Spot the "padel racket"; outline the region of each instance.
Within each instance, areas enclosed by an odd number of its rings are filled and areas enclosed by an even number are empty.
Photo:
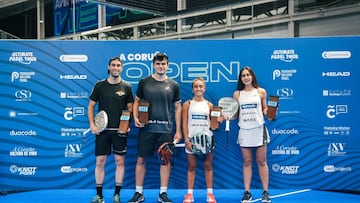
[[[172,160],[171,166],[173,169],[175,164],[174,162],[175,156],[180,154],[180,151],[175,148],[180,148],[185,147],[185,143],[178,143],[178,141],[176,138],[173,142],[174,146],[175,146],[174,151],[174,158]]]
[[[219,106],[223,109],[221,109],[222,115],[224,115],[226,118],[226,123],[225,130],[227,135],[226,142],[226,147],[229,148],[228,137],[228,133],[230,130],[230,120],[234,120],[239,108],[238,103],[234,98],[230,97],[224,97],[219,99],[218,106]]]
[[[95,115],[94,119],[95,125],[97,128],[99,132],[101,132],[105,130],[119,130],[119,128],[107,128],[108,122],[108,117],[107,113],[103,110],[101,110]],[[83,135],[85,135],[92,130],[90,129],[92,128],[88,128],[87,130],[83,132]]]

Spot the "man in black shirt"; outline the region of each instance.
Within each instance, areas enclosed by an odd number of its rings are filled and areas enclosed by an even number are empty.
[[[127,144],[127,140],[126,136],[119,136],[117,129],[119,127],[120,119],[123,110],[127,110],[132,111],[132,107],[134,99],[132,88],[129,84],[122,80],[120,76],[123,67],[123,63],[119,57],[114,57],[109,60],[108,67],[109,78],[96,82],[91,93],[88,108],[88,116],[91,132],[96,135],[95,146],[96,164],[95,173],[96,189],[97,193],[91,203],[104,203],[102,189],[103,191],[103,184],[105,176],[105,172],[104,170],[107,157],[113,151],[116,164],[115,181],[116,185],[113,199],[113,203],[120,203],[120,190],[123,182],[125,170],[125,157]],[[104,110],[107,114],[108,118],[108,124],[107,128],[112,129],[101,132],[97,128],[94,121],[95,107],[98,103],[98,111]]]
[[[173,142],[174,139],[178,141],[182,138],[181,131],[181,106],[180,89],[177,82],[167,77],[166,73],[169,64],[168,57],[164,54],[156,54],[153,59],[153,65],[155,69],[155,73],[150,76],[141,79],[139,83],[133,108],[135,126],[139,127],[138,146],[138,155],[136,167],[136,190],[132,198],[127,202],[132,203],[136,203],[143,202],[145,199],[143,195],[143,186],[146,169],[146,159],[152,156],[157,147],[166,142]],[[169,163],[160,166],[160,192],[158,197],[158,201],[164,203],[172,203],[172,201],[167,195],[167,188],[169,180],[171,167]],[[145,125],[139,121],[139,103],[144,100],[150,102],[149,110],[148,121]],[[172,135],[174,126],[172,112],[174,112],[175,122],[176,127],[174,136]]]

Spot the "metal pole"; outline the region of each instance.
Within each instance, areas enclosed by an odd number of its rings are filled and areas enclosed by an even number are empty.
[[[45,37],[45,29],[44,12],[44,0],[37,0],[37,39],[44,39]]]
[[[75,4],[75,0],[72,0],[73,6],[73,33],[75,36],[76,32],[76,24],[75,26],[76,21],[75,17],[76,15],[76,14],[75,10],[76,12],[75,8],[76,8]]]

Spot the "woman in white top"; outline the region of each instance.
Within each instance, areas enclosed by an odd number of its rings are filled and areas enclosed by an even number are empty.
[[[194,202],[193,193],[198,155],[202,156],[203,163],[205,174],[205,178],[207,189],[207,203],[216,203],[216,200],[213,194],[213,169],[212,165],[214,153],[215,145],[213,137],[213,133],[210,129],[210,111],[214,105],[204,98],[204,94],[206,89],[205,83],[202,78],[197,78],[193,81],[192,88],[193,94],[194,94],[192,99],[185,102],[182,107],[182,125],[185,144],[185,150],[187,155],[188,165],[187,175],[188,191],[184,198],[183,203],[189,203]]]
[[[240,128],[238,136],[238,141],[241,148],[243,163],[243,174],[245,191],[241,202],[249,202],[252,200],[252,196],[250,192],[250,186],[252,175],[252,161],[253,163],[252,154],[254,150],[256,154],[256,159],[263,188],[262,198],[262,202],[270,202],[268,190],[269,173],[266,156],[267,150],[267,144],[270,140],[268,132],[265,125],[264,115],[267,113],[267,105],[266,101],[267,95],[266,90],[258,85],[254,71],[249,67],[244,67],[240,72],[238,80],[238,88],[233,94],[233,98],[239,102],[239,120],[238,124]]]

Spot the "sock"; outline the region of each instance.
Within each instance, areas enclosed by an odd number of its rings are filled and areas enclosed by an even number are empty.
[[[193,189],[188,189],[188,194],[193,194]]]
[[[207,188],[207,192],[211,194],[213,193],[213,188]]]
[[[97,194],[99,197],[103,198],[103,192],[102,194],[103,185],[101,184],[96,184],[96,188]]]
[[[160,187],[160,194],[164,192],[167,192],[167,187]]]
[[[136,186],[136,192],[141,193],[139,194],[143,194],[143,186]]]
[[[120,183],[116,183],[114,195],[118,194],[119,196],[120,192],[120,188],[121,190],[122,184]]]

